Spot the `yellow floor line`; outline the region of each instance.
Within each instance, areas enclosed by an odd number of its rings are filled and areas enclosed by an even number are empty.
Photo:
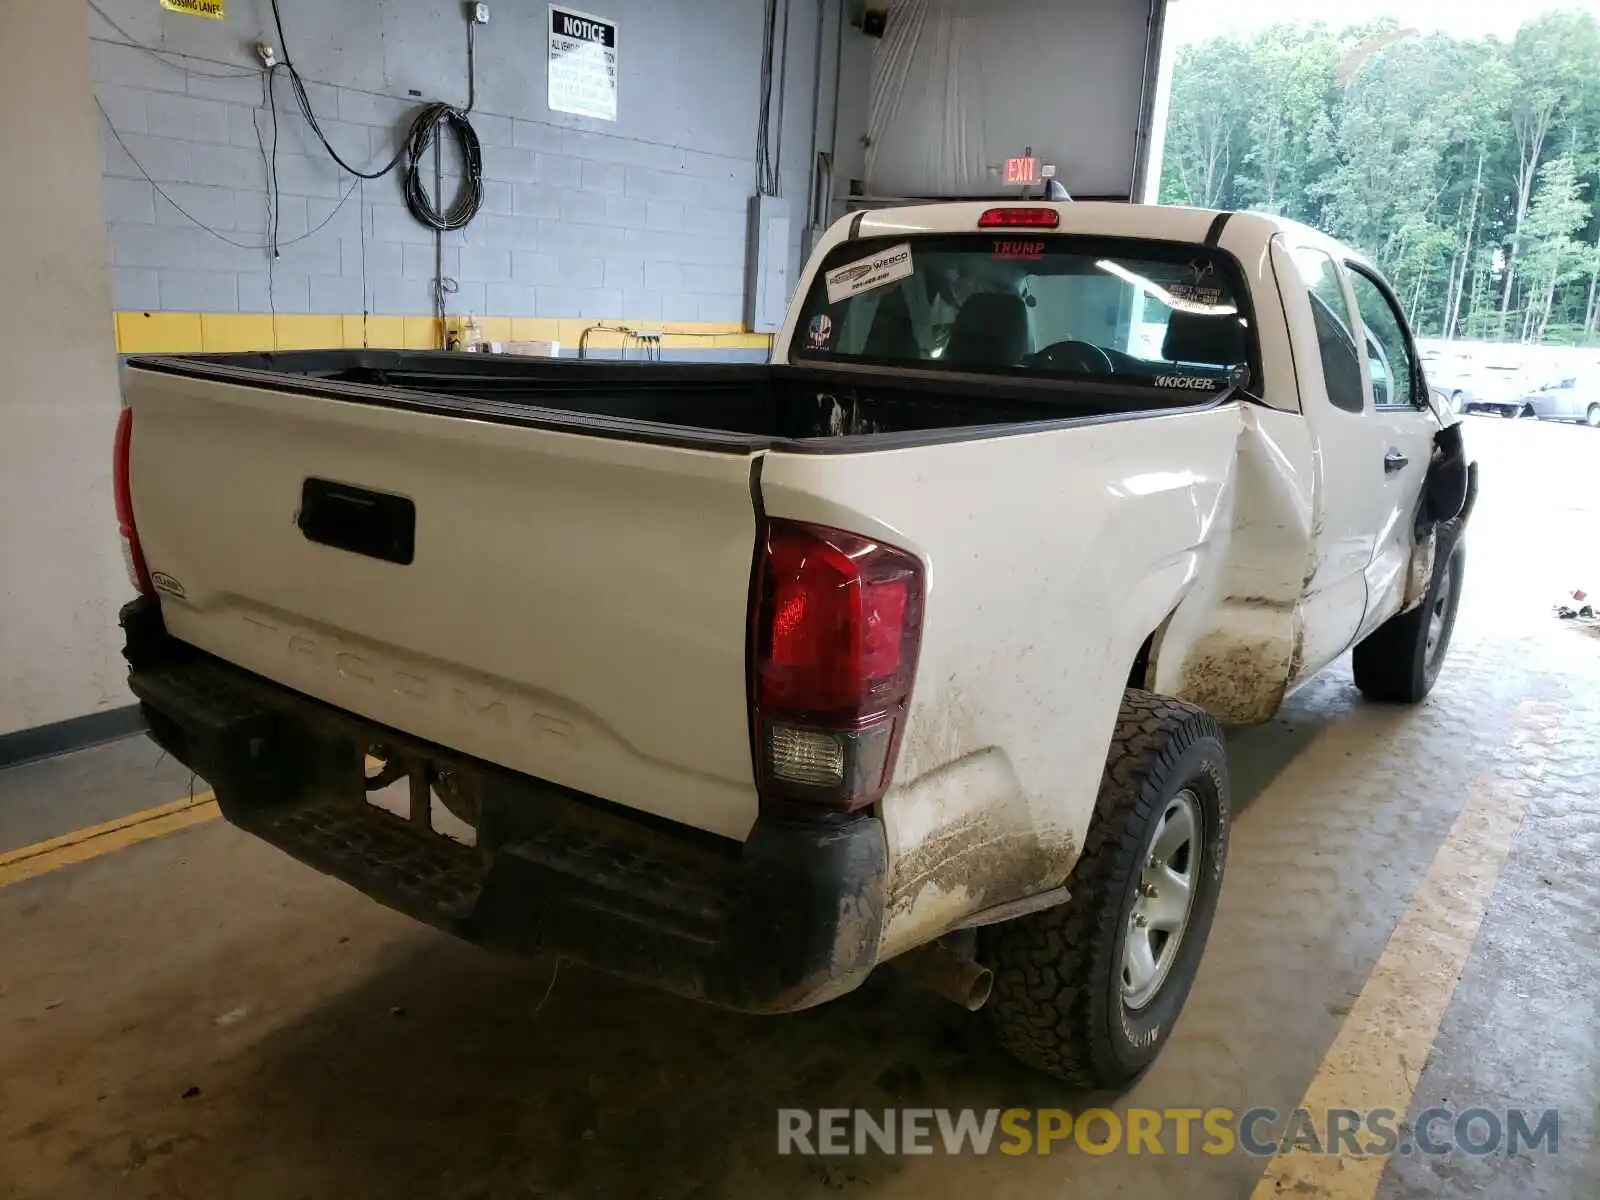
[[[0,852],[0,888],[218,818],[220,813],[212,792],[208,790],[169,803],[138,811],[102,824],[85,828],[10,851]],[[365,760],[368,771],[374,771],[384,764],[370,755]]]
[[[1390,1108],[1403,1118],[1482,922],[1484,913],[1525,812],[1526,800],[1505,782],[1486,777],[1477,782],[1300,1102],[1318,1129],[1328,1129],[1328,1109]],[[1252,1200],[1310,1194],[1322,1200],[1372,1200],[1388,1162],[1389,1155],[1315,1155],[1298,1146],[1275,1157],[1252,1193]],[[1544,743],[1533,735],[1552,728],[1557,716],[1545,706],[1526,702],[1518,708],[1511,740],[1535,748]],[[1535,780],[1543,775],[1543,758],[1532,763],[1527,779]]]
[[[215,819],[220,813],[211,791],[207,791],[169,803],[139,811],[114,820],[0,854],[0,888],[195,825]]]

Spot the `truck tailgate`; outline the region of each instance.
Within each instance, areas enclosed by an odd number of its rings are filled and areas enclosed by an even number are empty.
[[[755,536],[750,456],[575,434],[132,369],[124,386],[133,414],[131,489],[140,538],[171,634],[216,656],[373,721],[543,779],[721,835],[742,839],[756,817],[745,678],[746,616]],[[308,479],[333,485],[326,528],[303,531],[297,520]],[[370,544],[373,534],[401,533],[407,500],[414,506],[414,549]]]

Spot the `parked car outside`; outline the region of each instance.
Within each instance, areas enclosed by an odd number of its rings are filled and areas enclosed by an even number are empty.
[[[1421,349],[1420,357],[1424,372],[1431,389],[1442,399],[1445,411],[1460,412],[1466,393],[1463,381],[1471,369],[1471,361],[1455,353],[1449,353],[1437,348]]]
[[[1472,365],[1450,380],[1449,387],[1453,408],[1462,413],[1492,413],[1509,418],[1535,415],[1534,410],[1524,398],[1527,391],[1525,372],[1517,367],[1506,365]]]
[[[1567,371],[1521,396],[1522,404],[1540,419],[1569,422],[1581,422],[1593,427],[1600,427],[1600,369],[1581,369]]]

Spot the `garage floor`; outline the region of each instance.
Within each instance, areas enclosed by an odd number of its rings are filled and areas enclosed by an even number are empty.
[[[1220,912],[1195,992],[1163,1058],[1128,1097],[1083,1097],[1013,1066],[986,1043],[980,1020],[885,977],[837,1004],[789,1019],[744,1018],[702,1008],[569,966],[500,960],[420,928],[234,831],[199,804],[85,839],[72,833],[187,796],[190,778],[139,740],[0,772],[0,1197],[803,1197],[1108,1196],[1551,1197],[1594,1200],[1600,1186],[1600,636],[1553,620],[1551,600],[1580,583],[1600,590],[1599,501],[1590,485],[1600,432],[1474,417],[1468,430],[1484,476],[1461,627],[1442,681],[1431,702],[1412,712],[1363,704],[1341,664],[1300,692],[1277,723],[1231,739],[1240,809]],[[1345,1158],[1089,1154],[1066,1139],[1050,1155],[808,1158],[776,1155],[778,1107],[1053,1107],[1290,1109],[1322,1107],[1560,1111],[1558,1151]],[[20,859],[14,851],[55,837],[55,851]]]

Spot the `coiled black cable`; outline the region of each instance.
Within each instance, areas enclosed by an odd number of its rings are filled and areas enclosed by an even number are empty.
[[[440,102],[425,107],[412,122],[404,147],[406,158],[404,193],[407,208],[417,221],[439,231],[453,231],[464,227],[479,213],[484,197],[482,154],[479,139],[465,111]],[[442,127],[454,133],[460,150],[463,167],[461,184],[453,201],[442,211],[424,186],[420,166],[423,156],[442,135]]]
[[[304,84],[289,55],[277,0],[272,0],[272,10],[285,61],[271,69],[285,71],[302,116],[335,163],[343,170],[364,180],[384,178],[405,160],[404,195],[406,206],[417,221],[439,232],[464,228],[480,211],[484,195],[481,144],[468,116],[475,103],[474,25],[468,24],[469,102],[465,110],[438,101],[424,106],[416,115],[395,155],[377,171],[362,171],[344,160],[326,137],[314,113]],[[463,182],[453,202],[442,211],[425,187],[419,168],[422,158],[441,136],[441,127],[448,127],[457,140],[463,164]]]

